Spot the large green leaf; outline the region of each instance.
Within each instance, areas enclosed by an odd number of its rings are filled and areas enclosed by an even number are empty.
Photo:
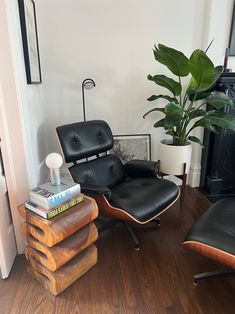
[[[164,126],[165,130],[166,130],[170,129],[174,127],[178,127],[180,124],[182,116],[180,112],[170,112],[166,114],[164,121]]]
[[[143,118],[144,118],[150,113],[156,111],[160,112],[165,113],[165,108],[155,108],[153,109],[152,109],[146,113],[144,114]]]
[[[188,115],[190,119],[191,120],[198,117],[205,116],[207,112],[208,111],[201,109],[196,109],[198,108],[191,110],[188,114]]]
[[[192,90],[189,95],[189,100],[191,100],[192,102],[192,100],[196,101],[201,100],[206,98],[211,94],[211,90],[207,91],[197,92],[194,90]],[[195,95],[196,92],[196,97]]]
[[[212,62],[207,55],[203,51],[198,49],[193,52],[189,60],[189,68],[192,75],[192,78],[190,82],[188,90],[188,94],[195,90],[202,91],[208,90],[211,86],[213,86],[220,76],[223,71],[223,66],[214,67],[214,66]]]
[[[223,71],[223,66],[219,66],[215,68],[213,75],[214,78],[208,86],[204,85],[204,86],[201,85],[192,77],[189,83],[189,85],[186,92],[189,96],[189,99],[194,99],[194,97],[192,97],[192,93],[194,96],[196,92],[196,99],[194,100],[204,99],[200,97],[203,95],[200,93],[205,92],[211,92],[212,89],[215,85],[220,76]],[[199,93],[199,97],[198,99],[198,95]],[[212,78],[212,75],[211,76]]]
[[[174,80],[165,76],[166,75],[158,75],[152,76],[149,74],[147,78],[151,81],[155,82],[156,84],[166,88],[175,96],[178,96],[181,92],[182,88],[181,84],[180,84]]]
[[[205,127],[209,125],[215,125],[224,128],[228,128],[233,130],[234,132],[235,130],[235,116],[230,114],[228,114],[222,111],[210,111],[206,116],[199,120],[195,123],[194,127],[200,126]]]
[[[165,112],[166,114],[169,113],[180,113],[182,112],[182,108],[179,103],[173,102],[171,102],[167,104],[165,108]]]
[[[188,59],[183,53],[179,51],[161,44],[159,44],[157,49],[156,45],[153,50],[155,58],[158,62],[159,62],[167,66],[168,69],[174,74],[178,76],[186,76],[189,74]]]
[[[164,121],[165,119],[164,118],[160,120],[155,123],[154,126],[156,128],[160,127],[164,127]]]
[[[154,95],[150,96],[147,100],[149,101],[153,101],[161,98],[164,99],[168,100],[169,101],[173,101],[177,102],[177,99],[175,97],[171,97],[167,95]]]
[[[176,132],[172,129],[171,129],[167,131],[166,130],[166,134],[177,138]]]
[[[202,147],[203,145],[200,139],[194,136],[189,136],[188,139],[193,142],[200,144]]]
[[[207,74],[214,70],[214,66],[212,62],[205,53],[201,50],[197,49],[192,54],[188,62],[190,71],[192,75],[195,80],[200,86],[207,85],[208,85],[208,82],[211,83],[211,76]]]
[[[179,126],[182,118],[182,112],[183,112],[182,108],[179,103],[171,102],[166,105],[165,110],[166,118],[165,116],[164,127],[166,129],[170,129],[175,126]]]
[[[232,99],[225,95],[223,92],[215,91],[214,93],[213,91],[209,97],[207,97],[207,103],[214,107],[214,108],[218,109],[225,108],[223,107],[227,105],[227,106],[234,107],[234,103],[233,103]]]
[[[216,129],[216,127],[212,125],[209,125],[205,126],[205,128],[214,133],[218,133],[217,134],[220,132]]]

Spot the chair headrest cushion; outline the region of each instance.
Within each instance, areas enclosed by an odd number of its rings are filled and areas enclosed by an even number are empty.
[[[72,162],[96,155],[105,152],[109,150],[113,147],[113,138],[111,130],[109,126],[105,121],[99,120],[93,120],[89,121],[81,122],[60,126],[56,128],[56,129],[66,162]]]

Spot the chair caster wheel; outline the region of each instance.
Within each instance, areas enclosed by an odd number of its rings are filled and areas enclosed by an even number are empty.
[[[140,250],[140,246],[135,246],[135,250],[138,251]]]
[[[197,280],[194,279],[193,281],[193,285],[197,286],[198,285]]]

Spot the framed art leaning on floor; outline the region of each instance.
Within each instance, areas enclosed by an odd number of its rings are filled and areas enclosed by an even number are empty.
[[[26,73],[27,83],[30,84],[39,84],[42,82],[41,73],[40,61],[39,50],[37,29],[36,16],[35,4],[33,0],[18,0],[19,11],[21,27],[22,38],[23,44],[24,57]]]
[[[110,152],[110,153],[114,153],[119,156],[123,163],[125,163],[130,160],[135,159],[147,160],[151,160],[151,139],[150,134],[139,134],[135,135],[115,135],[113,136],[114,140],[114,144],[113,148]]]

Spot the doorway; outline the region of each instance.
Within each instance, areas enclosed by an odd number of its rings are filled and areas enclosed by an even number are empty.
[[[16,58],[13,36],[14,31],[11,26],[10,19],[10,1],[4,0],[0,2],[0,124],[1,146],[1,151],[4,170],[0,170],[2,183],[3,198],[3,203],[0,207],[0,224],[3,223],[3,230],[0,225],[0,238],[2,242],[0,245],[0,261],[2,269],[2,259],[7,260],[7,255],[12,256],[17,253],[19,254],[23,252],[25,246],[25,242],[21,232],[20,224],[23,222],[18,213],[18,205],[26,201],[28,197],[28,185],[27,162],[28,154],[25,132],[23,107],[21,97],[21,92],[24,87],[20,83],[17,67],[22,60]],[[11,267],[10,262],[7,262],[7,269],[9,273]],[[5,234],[11,234],[11,243]],[[4,277],[8,276],[7,271]],[[8,260],[12,261],[13,257]]]
[[[17,251],[15,237],[14,230],[11,213],[9,202],[8,192],[2,155],[1,140],[0,136],[0,274],[3,279],[7,278],[9,274],[15,258]]]

